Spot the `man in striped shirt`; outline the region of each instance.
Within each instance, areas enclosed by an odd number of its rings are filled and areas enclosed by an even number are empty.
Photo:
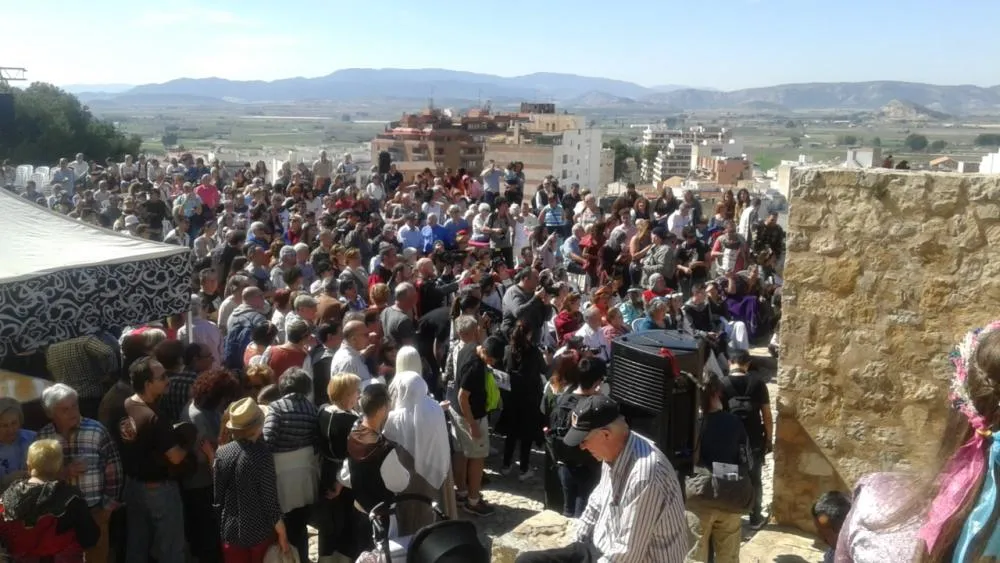
[[[578,524],[575,542],[564,548],[523,554],[517,558],[517,563],[563,562],[568,563],[682,563],[689,548],[689,537],[681,490],[676,473],[666,457],[648,440],[630,431],[615,401],[604,395],[594,395],[579,402],[572,415],[572,425],[562,440],[569,446],[579,445],[602,463],[600,482],[589,498],[588,504]]]

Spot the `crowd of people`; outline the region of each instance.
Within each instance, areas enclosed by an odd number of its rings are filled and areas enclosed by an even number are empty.
[[[54,170],[49,198],[30,182],[21,197],[70,217],[133,236],[192,248],[191,313],[51,345],[43,352],[46,376],[56,382],[42,397],[52,423],[29,437],[15,404],[0,410],[4,520],[21,525],[0,530],[15,561],[58,555],[61,561],[184,561],[260,561],[273,548],[308,560],[308,524],[317,528],[320,561],[363,557],[376,548],[370,512],[403,492],[438,501],[448,516],[488,517],[496,509],[484,499],[486,459],[496,452],[500,477],[543,484],[551,505],[581,523],[577,543],[558,553],[524,555],[523,561],[738,561],[739,514],[685,508],[680,484],[665,454],[632,430],[607,392],[613,340],[627,333],[675,329],[704,341],[710,374],[703,383],[702,465],[735,465],[753,481],[757,496],[747,508],[754,526],[764,523],[759,470],[770,447],[772,423],[766,386],[749,367],[750,343],[775,331],[779,322],[784,235],[776,216],[746,190],[726,192],[710,217],[693,191],[676,198],[670,187],[647,199],[632,186],[612,201],[551,177],[527,188],[521,163],[489,164],[483,172],[427,169],[407,179],[395,166],[361,175],[348,156],[335,163],[323,151],[313,164],[285,165],[273,174],[260,162],[233,168],[186,154],[163,162],[142,156],[102,164],[64,158]],[[391,535],[407,536],[435,521],[430,504],[405,501],[392,519]],[[533,446],[545,445],[545,467],[531,467]]]

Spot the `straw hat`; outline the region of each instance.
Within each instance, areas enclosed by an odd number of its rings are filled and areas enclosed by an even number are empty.
[[[253,398],[248,397],[239,400],[231,404],[228,409],[229,419],[226,424],[226,427],[231,430],[243,430],[254,426],[263,421],[264,413]]]

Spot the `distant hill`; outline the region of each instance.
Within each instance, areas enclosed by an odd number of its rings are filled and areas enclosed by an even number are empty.
[[[879,109],[878,117],[884,120],[891,121],[920,121],[943,120],[951,118],[949,114],[934,110],[924,106],[910,102],[901,100],[893,100]]]
[[[852,83],[817,83],[791,84],[723,92],[689,89],[651,95],[639,99],[648,103],[660,103],[691,110],[723,109],[736,108],[751,102],[762,102],[782,106],[791,110],[839,109],[876,110],[894,100],[905,100],[923,106],[934,106],[950,113],[969,113],[1000,110],[1000,86],[986,88],[972,85],[946,86],[919,83],[880,81]]]
[[[639,104],[634,99],[626,97],[612,95],[605,92],[591,91],[577,97],[564,101],[563,105],[572,108],[604,108],[630,106],[634,106]]]
[[[345,101],[388,99],[422,101],[432,97],[436,100],[492,101],[504,103],[553,101],[562,106],[575,104],[579,107],[597,107],[598,103],[613,106],[638,106],[657,109],[696,110],[752,109],[756,111],[783,111],[837,109],[876,111],[895,100],[903,100],[929,110],[948,114],[989,113],[1000,111],[1000,86],[984,87],[970,85],[948,86],[894,81],[790,84],[725,92],[667,85],[650,88],[626,81],[558,73],[538,73],[513,77],[440,69],[345,69],[317,78],[291,78],[272,81],[235,81],[218,78],[195,79],[183,78],[164,83],[137,86],[124,93],[129,96],[181,95],[259,103],[314,100]],[[96,97],[113,102],[118,96],[103,94]]]
[[[786,113],[789,111],[787,107],[778,103],[756,100],[740,103],[738,108],[741,109],[758,112],[782,113]]]

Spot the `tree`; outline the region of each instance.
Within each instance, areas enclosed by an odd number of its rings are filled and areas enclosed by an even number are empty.
[[[904,141],[904,146],[915,152],[924,151],[928,146],[928,139],[922,135],[913,133],[913,134],[908,135]]]
[[[161,138],[161,142],[165,148],[173,146],[177,144],[178,140],[178,134],[171,132],[166,132]]]
[[[871,141],[872,146],[875,147],[880,147],[882,146],[882,142],[880,138],[880,137],[875,136]]]
[[[858,138],[853,135],[842,135],[837,137],[836,144],[839,145],[853,146],[858,144]]]
[[[931,142],[929,146],[929,151],[937,153],[942,151],[946,147],[948,143],[943,140],[936,140]]]
[[[1000,134],[980,134],[975,138],[974,143],[977,146],[1000,146]]]
[[[798,136],[791,136],[790,139],[792,146],[797,147],[801,146],[801,138]]]
[[[797,124],[792,120],[788,120],[785,125],[786,128],[791,129],[796,128]]]
[[[137,136],[127,136],[116,128],[111,122],[93,117],[88,108],[82,105],[77,98],[50,84],[35,83],[23,90],[13,88],[14,104],[14,120],[12,125],[0,135],[0,158],[9,159],[17,163],[54,163],[60,158],[82,153],[88,158],[102,162],[109,157],[120,159],[126,154],[138,154],[142,140]]]

